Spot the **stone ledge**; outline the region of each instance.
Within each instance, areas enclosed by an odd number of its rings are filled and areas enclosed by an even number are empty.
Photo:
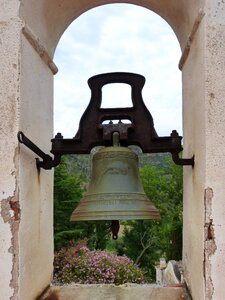
[[[38,299],[43,300],[107,300],[138,300],[136,299],[145,300],[186,300],[184,290],[182,286],[173,286],[163,287],[159,285],[153,284],[127,284],[118,286],[112,285],[102,284],[90,284],[86,285],[82,284],[70,284],[72,285],[58,286],[51,286],[43,296]]]

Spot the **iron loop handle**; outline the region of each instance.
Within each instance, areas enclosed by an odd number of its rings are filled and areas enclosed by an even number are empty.
[[[24,143],[24,138],[25,136],[23,132],[21,131],[20,130],[17,134],[18,141],[21,143]]]
[[[51,158],[52,160],[51,156],[45,153],[37,146],[28,138],[25,135],[22,131],[19,131],[17,135],[18,139],[18,141],[26,146],[36,154],[44,160]]]
[[[139,74],[126,72],[113,72],[111,73],[106,73],[95,75],[88,79],[88,84],[91,89],[96,88],[102,88],[104,85],[112,83],[125,83],[130,85],[133,87],[138,85],[141,90],[145,83],[145,77]]]

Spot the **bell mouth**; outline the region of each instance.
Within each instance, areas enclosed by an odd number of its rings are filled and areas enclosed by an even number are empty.
[[[96,220],[127,220],[150,219],[160,219],[160,215],[159,211],[147,197],[144,193],[101,193],[103,194],[97,193],[99,194],[86,194],[78,206],[74,211],[71,216],[71,221]]]

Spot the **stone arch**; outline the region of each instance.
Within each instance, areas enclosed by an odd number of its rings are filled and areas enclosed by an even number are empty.
[[[195,168],[184,169],[184,247],[183,258],[185,269],[185,279],[194,299],[222,299],[225,292],[223,281],[225,271],[223,267],[225,254],[224,239],[225,232],[224,209],[225,147],[224,134],[225,126],[224,122],[225,108],[224,104],[225,90],[220,80],[224,78],[225,18],[225,5],[223,0],[203,1],[187,0],[136,0],[132,1],[82,0],[14,0],[10,1],[0,0],[0,19],[1,43],[4,49],[0,60],[2,96],[3,107],[0,111],[1,128],[0,141],[2,145],[0,159],[1,198],[0,255],[3,266],[0,275],[0,285],[3,299],[20,299],[27,300],[34,299],[51,281],[53,252],[52,241],[52,210],[52,172],[46,171],[36,172],[35,155],[19,146],[16,137],[18,130],[23,131],[46,152],[49,151],[53,130],[52,118],[53,112],[53,74],[57,71],[52,59],[59,38],[72,21],[82,13],[96,6],[111,3],[127,3],[140,5],[153,11],[165,19],[175,32],[183,52],[180,63],[182,69],[183,91],[183,111],[185,156],[189,157],[195,154]]]
[[[48,1],[43,0],[39,1],[32,1],[24,0],[24,5],[21,5],[20,12],[21,15],[29,26],[38,36],[49,51],[52,56],[59,39],[69,24],[77,18],[81,14],[90,9],[104,4],[121,3],[127,3],[141,6],[153,11],[167,21],[168,23],[173,29],[178,39],[182,49],[184,48],[194,20],[200,8],[200,1],[190,1],[180,0],[182,1],[171,0],[166,2],[162,0],[155,0],[151,1],[143,0],[117,1],[109,0],[98,0],[94,1],[88,0],[81,1],[77,0],[71,1],[56,1],[52,0]],[[35,16],[31,13],[34,11],[38,12]]]

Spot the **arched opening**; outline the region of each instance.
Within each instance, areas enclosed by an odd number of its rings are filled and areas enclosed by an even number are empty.
[[[186,279],[192,285],[197,298],[201,298],[204,293],[205,283],[202,265],[204,258],[204,201],[195,201],[204,198],[205,179],[202,175],[205,171],[205,108],[204,104],[205,98],[205,75],[204,71],[205,61],[204,55],[205,31],[206,27],[199,23],[202,21],[198,19],[199,9],[206,4],[201,1],[178,1],[174,0],[168,1],[161,0],[143,1],[130,1],[128,2],[145,7],[155,12],[168,22],[174,30],[183,51],[189,46],[189,35],[194,27],[196,33],[196,21],[200,26],[192,49],[183,69],[183,95],[185,131],[185,150],[188,157],[195,153],[199,162],[194,170],[189,169],[185,170],[186,184],[185,204],[186,216],[186,226],[184,234],[186,242],[184,258],[186,266]],[[52,58],[58,41],[69,24],[84,12],[99,5],[112,3],[116,1],[100,0],[68,1],[50,0],[30,1],[22,0],[19,15],[23,21],[12,28],[12,32],[17,28],[18,37],[17,42],[21,47],[17,54],[10,43],[9,49],[16,58],[21,57],[20,79],[20,96],[22,101],[17,117],[13,116],[16,125],[19,117],[19,128],[25,131],[47,151],[49,151],[50,141],[53,135],[52,120],[52,102],[53,98],[52,87],[52,74],[55,70]],[[20,289],[21,299],[31,299],[39,292],[44,289],[51,279],[52,265],[52,223],[51,215],[52,211],[51,201],[52,197],[52,181],[51,172],[37,172],[34,158],[21,151],[19,156],[20,172],[20,177],[18,193],[20,200],[21,215],[19,244],[27,247],[19,247],[20,271],[21,284]],[[13,147],[14,147],[17,126],[13,133],[9,130]],[[18,6],[14,12],[16,16],[15,21],[12,17],[9,22],[17,22],[18,14]],[[34,254],[34,249],[39,249],[39,255]],[[38,276],[45,268],[45,274]],[[31,185],[26,183],[32,178]],[[14,168],[14,156],[11,160]],[[17,26],[24,26],[23,31]],[[18,292],[18,285],[13,289]],[[15,172],[9,175],[14,178]],[[8,142],[8,135],[4,140]],[[12,191],[16,186],[12,184]],[[14,93],[17,95],[19,88]]]
[[[156,130],[160,136],[168,136],[173,129],[177,129],[181,134],[182,130],[181,95],[181,85],[180,72],[178,68],[178,61],[180,57],[180,49],[173,32],[166,22],[158,16],[144,8],[132,5],[120,4],[116,5],[108,5],[93,9],[80,16],[67,30],[62,37],[56,50],[55,61],[60,71],[55,78],[55,102],[57,122],[55,132],[60,132],[66,137],[74,136],[78,127],[78,122],[90,99],[90,91],[86,83],[87,79],[91,76],[100,73],[118,71],[136,72],[145,76],[147,80],[143,95],[144,100],[154,118]],[[117,103],[117,107],[121,107],[121,90],[112,92]]]
[[[55,52],[54,60],[59,68],[59,72],[55,77],[55,133],[60,132],[67,137],[75,136],[80,118],[90,100],[90,90],[87,84],[88,77],[101,73],[123,71],[142,74],[147,79],[143,91],[143,98],[147,107],[153,115],[155,127],[160,136],[169,135],[174,128],[182,135],[182,118],[181,73],[178,69],[178,64],[180,56],[180,47],[172,30],[164,20],[155,14],[140,6],[124,4],[111,4],[92,9],[84,14],[74,21],[62,36]],[[120,108],[122,90],[115,91],[114,100]],[[114,88],[110,85],[103,88]]]

